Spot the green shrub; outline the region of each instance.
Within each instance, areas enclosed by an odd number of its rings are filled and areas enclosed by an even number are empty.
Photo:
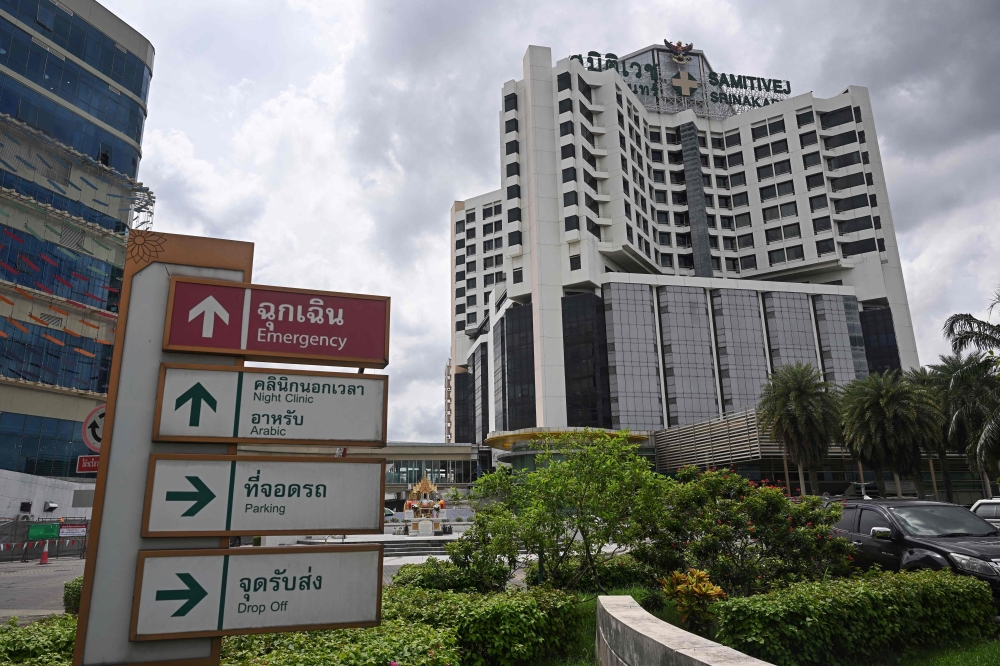
[[[19,664],[27,666],[67,666],[71,663],[76,632],[77,619],[75,615],[55,615],[22,627],[13,618],[5,625],[0,625],[0,664]]]
[[[668,510],[663,512],[662,524],[645,542],[632,551],[638,559],[654,567],[663,577],[671,570],[692,567],[707,572],[711,580],[733,597],[751,595],[797,582],[849,575],[852,546],[846,539],[831,536],[831,528],[840,518],[842,507],[838,502],[824,506],[820,497],[806,497],[791,503],[780,488],[758,486],[729,469],[704,472],[690,466],[678,470],[675,483],[670,483],[667,500]],[[673,569],[662,569],[672,563]]]
[[[228,666],[258,665],[287,666],[336,664],[340,666],[383,666],[395,661],[401,666],[456,666],[461,662],[455,631],[447,627],[432,627],[425,624],[384,621],[381,626],[373,628],[238,636],[223,638],[222,663]]]
[[[476,589],[475,584],[468,574],[451,562],[429,557],[425,562],[421,563],[402,565],[394,576],[392,581],[394,586],[417,588],[430,590],[472,591]]]
[[[598,565],[596,579],[592,571],[581,571],[581,562],[579,558],[572,558],[553,572],[546,566],[544,585],[549,587],[586,592],[597,592],[602,589],[641,587],[658,588],[659,585],[652,569],[646,565],[635,560],[632,556],[625,554],[616,556]],[[525,565],[525,582],[529,587],[538,585],[538,564],[536,559]],[[597,586],[597,577],[602,585]]]
[[[399,620],[408,624],[419,623],[455,629],[463,654],[461,662],[464,666],[512,666],[523,663],[536,663],[547,654],[560,654],[575,642],[581,620],[576,598],[554,590],[510,591],[494,594],[444,592],[392,586],[383,591],[383,620]]]
[[[480,509],[479,518],[459,538],[444,544],[451,561],[469,577],[477,591],[485,593],[503,591],[513,577],[519,561],[519,545],[517,537],[518,526],[516,517],[510,509],[502,505],[497,504]]]
[[[83,577],[80,576],[70,581],[64,583],[64,592],[63,596],[64,612],[76,615],[79,613],[80,600],[82,592],[83,582]]]
[[[686,572],[675,571],[670,574],[669,578],[662,581],[664,594],[673,601],[683,627],[687,630],[707,637],[714,617],[712,610],[713,605],[727,596],[721,587],[713,584],[706,572],[691,568]]]
[[[853,578],[793,584],[787,588],[756,596],[729,599],[714,606],[718,621],[716,640],[748,654],[781,666],[832,665],[850,664],[908,650],[972,642],[995,634],[990,588],[984,581],[943,571],[921,571],[894,573],[873,572]]]

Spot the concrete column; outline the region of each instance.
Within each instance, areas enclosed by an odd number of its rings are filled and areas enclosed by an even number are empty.
[[[562,292],[562,247],[560,233],[560,197],[555,86],[550,47],[529,46],[523,60],[524,102],[518,104],[523,111],[524,144],[522,148],[522,219],[527,221],[526,232],[531,249],[530,255],[536,401],[536,423],[538,427],[566,426],[567,419],[561,304]]]

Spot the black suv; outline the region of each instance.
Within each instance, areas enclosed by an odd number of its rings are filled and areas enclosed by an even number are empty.
[[[843,517],[833,528],[833,534],[850,539],[856,547],[855,563],[866,569],[875,563],[887,570],[904,570],[924,568],[939,569],[947,567],[958,573],[977,577],[989,583],[996,603],[1000,596],[1000,530],[963,507],[943,502],[883,499],[879,500],[848,500],[843,502]]]

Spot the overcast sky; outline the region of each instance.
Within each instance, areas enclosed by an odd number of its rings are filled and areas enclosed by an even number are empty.
[[[450,336],[448,212],[452,203],[499,187],[498,112],[503,81],[522,78],[521,60],[528,44],[551,46],[554,60],[592,50],[624,54],[668,38],[692,43],[704,51],[715,69],[790,80],[794,91],[832,97],[849,84],[869,86],[921,360],[927,364],[948,350],[939,333],[945,316],[958,311],[982,314],[989,295],[1000,283],[1000,84],[1000,4],[993,2],[651,2],[488,2],[211,0],[104,0],[104,4],[153,42],[156,54],[139,177],[157,193],[155,230],[255,241],[254,282],[392,296],[389,438],[440,441],[443,436],[443,378]]]

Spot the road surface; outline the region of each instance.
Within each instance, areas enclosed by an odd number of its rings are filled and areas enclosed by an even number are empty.
[[[83,574],[85,560],[74,558],[51,559],[48,565],[39,565],[36,561],[25,563],[16,562],[0,563],[0,623],[15,615],[22,620],[39,618],[50,614],[63,612],[63,584]]]

